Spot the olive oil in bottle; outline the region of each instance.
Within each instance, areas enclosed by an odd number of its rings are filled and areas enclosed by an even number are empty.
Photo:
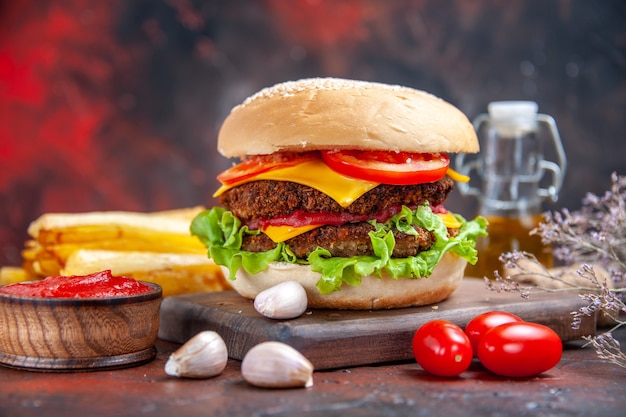
[[[551,268],[553,263],[551,248],[542,243],[540,236],[529,234],[541,220],[541,215],[512,217],[485,216],[489,223],[487,237],[479,237],[476,247],[478,251],[478,262],[474,265],[468,265],[465,272],[466,276],[479,278],[486,277],[492,279],[496,270],[503,274],[502,264],[499,259],[502,253],[519,250],[531,253],[546,267]]]

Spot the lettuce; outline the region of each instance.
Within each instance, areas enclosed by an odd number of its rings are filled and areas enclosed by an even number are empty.
[[[208,249],[208,256],[214,260],[216,264],[227,267],[229,271],[229,279],[235,279],[236,272],[241,268],[252,274],[258,273],[266,269],[271,262],[286,262],[310,265],[312,270],[322,275],[316,286],[323,295],[340,289],[343,283],[353,286],[360,285],[362,276],[371,275],[381,277],[383,273],[395,279],[400,277],[413,278],[428,277],[447,251],[466,259],[471,265],[477,262],[476,240],[478,236],[486,236],[487,220],[480,216],[471,221],[467,221],[457,213],[453,216],[463,224],[456,236],[448,236],[447,229],[440,217],[432,212],[427,203],[413,211],[406,206],[396,215],[384,223],[370,222],[375,228],[369,234],[374,252],[374,256],[359,256],[348,258],[332,257],[327,250],[319,247],[309,255],[307,259],[298,259],[284,242],[278,243],[276,247],[269,251],[257,253],[240,250],[244,234],[257,234],[262,232],[251,230],[230,212],[221,207],[216,207],[198,214],[191,224],[191,233],[199,238]],[[436,237],[436,241],[430,250],[411,257],[399,258],[391,258],[395,243],[394,230],[411,235],[416,235],[415,225],[433,231]]]

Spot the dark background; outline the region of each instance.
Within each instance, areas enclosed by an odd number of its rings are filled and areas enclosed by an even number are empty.
[[[578,208],[585,192],[602,193],[610,186],[610,173],[625,174],[626,80],[626,2],[573,0],[475,0],[367,1],[280,0],[146,1],[28,0],[0,2],[0,265],[21,263],[20,253],[29,223],[44,212],[76,212],[102,210],[131,210],[150,211],[214,203],[210,196],[217,186],[215,175],[230,164],[214,150],[219,126],[231,108],[256,91],[278,82],[312,76],[333,76],[400,84],[430,91],[459,107],[471,119],[484,112],[489,101],[515,99],[536,100],[540,111],[556,119],[570,164],[559,202],[551,207]],[[457,195],[449,199],[448,208],[472,216],[476,201]]]

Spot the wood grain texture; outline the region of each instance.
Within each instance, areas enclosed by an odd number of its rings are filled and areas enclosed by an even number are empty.
[[[149,293],[135,296],[104,299],[65,299],[0,296],[0,363],[15,367],[51,370],[119,367],[129,364],[144,361],[154,357],[153,345],[157,338],[159,322],[159,311],[161,300],[161,288],[157,288]]]
[[[201,330],[214,330],[224,338],[231,358],[241,359],[250,348],[263,341],[272,340],[282,341],[296,348],[312,362],[316,369],[329,369],[412,359],[411,342],[414,332],[425,322],[435,319],[446,319],[463,327],[475,316],[483,312],[497,310],[507,311],[519,315],[522,319],[547,325],[557,332],[563,341],[577,340],[583,336],[595,333],[595,318],[591,317],[576,330],[571,328],[571,312],[577,310],[583,304],[576,294],[558,295],[538,294],[524,300],[517,294],[494,293],[486,290],[481,280],[465,279],[458,290],[447,300],[430,306],[389,310],[363,311],[313,309],[296,319],[285,321],[277,321],[265,318],[255,311],[251,300],[244,299],[235,292],[204,293],[164,298],[161,310],[159,337],[182,344]]]

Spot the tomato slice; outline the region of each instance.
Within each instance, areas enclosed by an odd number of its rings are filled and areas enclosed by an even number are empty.
[[[281,168],[284,168],[297,165],[304,162],[316,159],[320,157],[318,152],[305,152],[301,153],[287,152],[279,152],[267,155],[254,155],[249,157],[240,163],[224,171],[216,177],[225,186],[236,184],[251,178],[262,173]]]
[[[445,176],[450,162],[449,156],[444,154],[379,151],[342,150],[340,151],[322,151],[322,159],[330,168],[339,173],[350,177],[387,184],[398,185],[405,185],[425,183],[437,181]]]

